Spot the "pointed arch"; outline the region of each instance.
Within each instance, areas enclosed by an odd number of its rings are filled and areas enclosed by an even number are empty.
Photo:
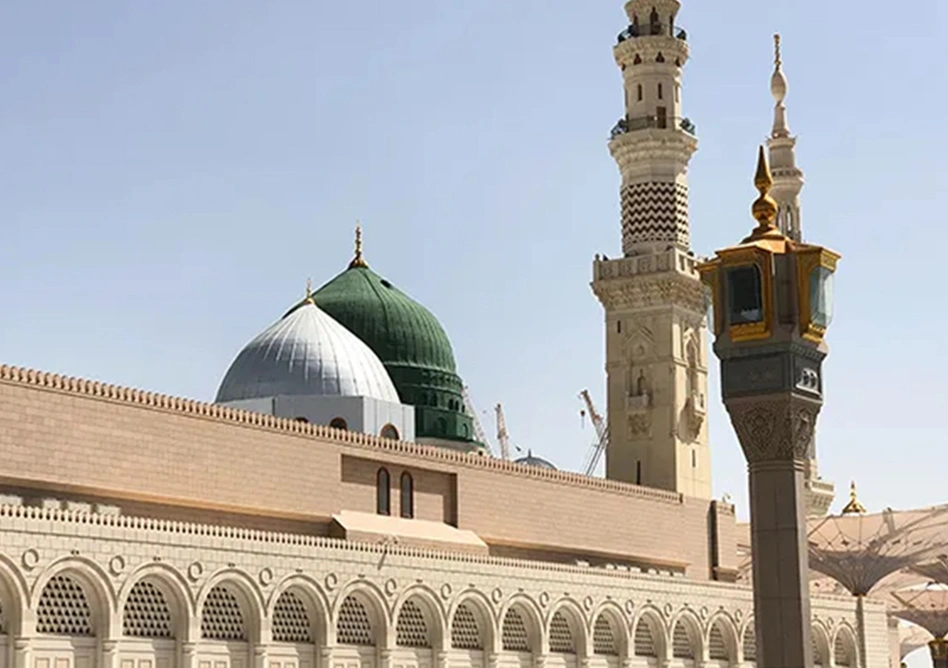
[[[612,637],[612,641],[615,651],[615,655],[622,657],[630,656],[630,632],[629,621],[622,609],[617,603],[611,600],[607,600],[595,608],[591,615],[592,623],[590,639],[590,647],[593,654],[609,655],[605,650],[609,646],[604,635],[607,625]]]
[[[311,643],[324,642],[327,637],[329,622],[329,604],[321,588],[313,578],[303,574],[294,574],[284,578],[278,582],[271,593],[266,606],[266,617],[271,620],[271,637],[274,642],[302,642]]]
[[[388,626],[388,617],[383,595],[375,585],[364,580],[344,587],[338,594],[331,616],[332,624],[333,640],[341,645],[385,647],[389,647]]]
[[[571,599],[563,599],[552,607],[546,626],[547,645],[550,652],[557,653],[587,656],[586,624],[581,606]]]
[[[517,595],[508,600],[502,609],[499,617],[501,621],[501,647],[502,651],[519,652],[532,652],[539,653],[544,651],[544,641],[542,616],[535,602],[527,596]]]
[[[5,633],[11,637],[24,635],[23,631],[24,621],[24,611],[29,610],[29,587],[19,568],[5,555],[0,554],[0,633]]]
[[[672,631],[672,658],[691,660],[700,660],[703,655],[702,635],[700,622],[692,612],[686,609],[680,612],[672,621],[671,627]]]
[[[260,642],[263,613],[265,606],[262,594],[256,583],[249,575],[238,569],[228,569],[214,574],[204,585],[197,599],[198,621],[201,637],[210,640]]]
[[[708,650],[708,658],[712,661],[719,661],[732,663],[736,662],[738,654],[737,650],[739,637],[736,625],[730,617],[722,612],[713,616],[709,622],[706,643]]]
[[[858,665],[858,658],[855,634],[848,624],[843,623],[836,630],[833,643],[833,661],[837,668],[853,668]]]
[[[115,613],[115,593],[107,575],[96,563],[83,557],[70,556],[52,562],[34,583],[31,595],[31,609],[35,611],[36,633],[57,633],[48,629],[62,628],[82,632],[68,635],[82,635],[109,638],[118,637],[113,625],[117,617]],[[67,622],[61,615],[73,616],[74,623]],[[88,615],[82,610],[83,600],[88,609]],[[67,604],[66,599],[72,597],[73,603]],[[45,619],[39,619],[42,610]],[[76,606],[69,610],[66,605]]]
[[[495,652],[498,648],[495,643],[495,617],[489,600],[480,592],[476,590],[472,590],[459,596],[450,609],[448,614],[450,634],[450,647],[454,649]]]
[[[829,634],[823,624],[819,622],[815,622],[812,626],[811,631],[811,635],[813,658],[813,662],[815,666],[828,667],[830,654]]]
[[[160,637],[144,635],[149,626],[141,616],[147,611],[146,616],[157,618],[163,615],[159,596],[164,599],[167,615],[168,637],[190,641],[194,615],[194,602],[187,583],[181,573],[172,567],[158,562],[152,562],[139,567],[132,571],[121,587],[118,596],[118,609],[123,611],[120,626],[123,635],[131,635],[139,637]],[[150,589],[156,588],[158,596]]]
[[[666,649],[667,643],[665,629],[661,613],[656,609],[647,607],[640,611],[633,623],[633,656],[661,659],[668,655]]]
[[[744,662],[757,662],[757,653],[756,632],[755,621],[752,616],[745,626],[742,635],[742,653]]]

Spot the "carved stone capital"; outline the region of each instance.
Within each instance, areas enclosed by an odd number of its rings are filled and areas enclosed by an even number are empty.
[[[812,458],[815,429],[818,415],[821,407],[821,403],[789,395],[776,397],[739,399],[726,402],[726,407],[748,463],[796,460],[806,461]]]

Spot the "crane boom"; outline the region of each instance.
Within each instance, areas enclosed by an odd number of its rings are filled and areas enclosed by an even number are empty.
[[[462,395],[465,409],[468,414],[472,417],[474,434],[476,440],[481,443],[490,448],[490,444],[486,437],[486,435],[480,422],[479,417],[469,393],[467,385],[462,388]]]
[[[498,403],[495,408],[497,427],[497,439],[502,459],[509,461],[511,457],[509,441],[509,435],[507,431],[502,405]]]
[[[584,401],[591,420],[596,430],[598,441],[591,446],[587,454],[584,466],[584,474],[588,476],[592,476],[603,454],[608,446],[609,441],[608,428],[601,414],[596,410],[588,391],[584,389],[579,395]]]

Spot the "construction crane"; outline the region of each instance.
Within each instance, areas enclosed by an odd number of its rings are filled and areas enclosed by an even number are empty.
[[[510,446],[509,439],[509,435],[507,431],[502,405],[498,403],[495,408],[497,427],[497,440],[500,451],[501,459],[509,461],[511,458]]]
[[[468,414],[472,417],[474,434],[476,441],[483,444],[489,449],[492,449],[480,422],[478,413],[469,394],[468,387],[464,386],[462,389],[462,395],[465,409]]]
[[[592,476],[603,454],[608,446],[609,440],[608,429],[602,415],[598,413],[593,403],[588,391],[584,389],[579,395],[585,403],[590,419],[596,431],[598,441],[591,446],[587,454],[584,466],[584,474],[588,476]]]

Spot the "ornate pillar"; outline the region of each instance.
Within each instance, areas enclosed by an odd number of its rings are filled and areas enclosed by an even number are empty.
[[[378,668],[391,668],[392,666],[393,650],[386,648],[378,648]]]
[[[486,668],[498,668],[500,661],[500,653],[492,651],[486,655]]]
[[[948,641],[944,637],[929,642],[929,646],[933,664],[933,668],[948,668]]]
[[[435,664],[436,668],[449,668],[449,652],[441,650],[436,652],[435,660]]]
[[[534,656],[534,668],[545,668],[547,661],[547,655],[544,653],[536,653]]]
[[[180,643],[181,668],[198,668],[197,651],[197,643],[193,642],[185,641]]]
[[[257,642],[253,647],[253,659],[252,664],[253,668],[267,668],[267,662],[268,646]]]
[[[15,637],[13,645],[13,664],[14,668],[32,668],[32,664],[31,639],[24,637]]]
[[[118,654],[118,641],[109,639],[101,641],[101,668],[118,668],[119,663]]]
[[[323,646],[319,648],[317,658],[318,664],[316,668],[331,668],[333,656],[333,648],[328,646]]]

